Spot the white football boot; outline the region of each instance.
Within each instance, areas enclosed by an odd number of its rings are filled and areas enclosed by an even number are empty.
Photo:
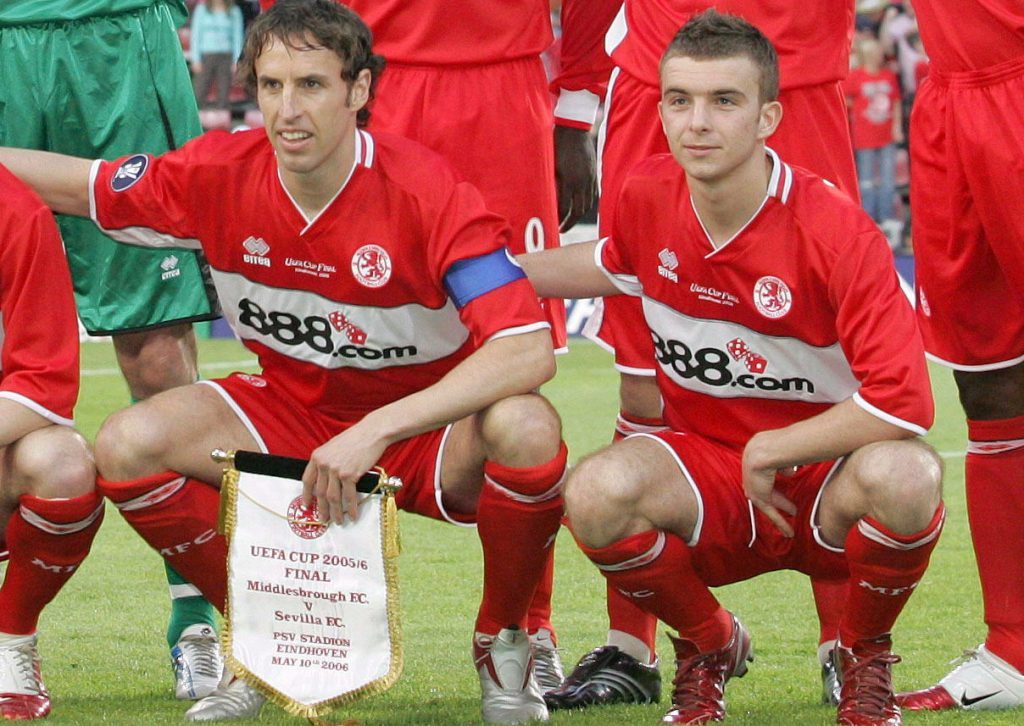
[[[266,699],[263,695],[240,679],[236,678],[225,686],[220,687],[210,695],[198,701],[186,712],[185,719],[189,721],[216,721],[258,717]]]
[[[217,632],[207,624],[193,624],[184,630],[170,653],[175,680],[175,697],[182,700],[198,700],[212,694],[220,683],[224,669]]]
[[[541,628],[528,636],[534,661],[533,670],[538,685],[543,693],[559,687],[564,679],[564,674],[559,652],[552,638],[551,632],[545,628]]]
[[[523,630],[513,626],[502,630],[496,635],[474,634],[474,658],[481,684],[483,721],[489,723],[521,723],[532,720],[548,721],[548,711],[535,677],[529,638]]]
[[[941,680],[938,685],[923,690],[897,694],[897,701],[904,710],[936,710],[961,709],[974,711],[1007,709],[1024,705],[1024,676],[1009,664],[981,645],[976,649],[965,652],[958,666]]]

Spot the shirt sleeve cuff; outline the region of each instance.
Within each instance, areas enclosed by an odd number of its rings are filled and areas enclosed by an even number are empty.
[[[559,93],[559,97],[555,107],[554,114],[556,121],[559,125],[572,126],[577,128],[590,129],[596,121],[600,100],[599,96],[587,90],[572,91],[563,89]]]

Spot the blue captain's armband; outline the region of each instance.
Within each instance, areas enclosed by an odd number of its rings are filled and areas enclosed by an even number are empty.
[[[444,286],[457,307],[461,309],[474,299],[512,282],[526,277],[525,273],[506,248],[502,248],[477,257],[459,260],[450,266],[444,276]]]

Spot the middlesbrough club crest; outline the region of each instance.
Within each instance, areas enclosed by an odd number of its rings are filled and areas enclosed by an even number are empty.
[[[790,311],[792,303],[792,294],[785,282],[779,278],[772,276],[766,276],[759,279],[755,284],[753,292],[753,300],[758,311],[766,317],[774,319],[783,317]]]
[[[313,499],[308,507],[302,504],[302,496],[293,499],[288,508],[287,516],[289,525],[293,533],[303,539],[315,539],[323,535],[327,531],[327,526],[320,522],[317,501]]]
[[[365,286],[372,288],[382,287],[390,280],[392,269],[392,263],[386,250],[377,245],[369,244],[359,248],[353,256],[351,264],[352,273],[358,282]]]

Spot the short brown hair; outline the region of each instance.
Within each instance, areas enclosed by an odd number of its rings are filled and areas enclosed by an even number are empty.
[[[357,113],[357,125],[362,127],[366,126],[370,118],[369,101],[373,99],[377,82],[385,64],[384,58],[372,52],[372,33],[363,20],[352,10],[331,0],[281,0],[257,17],[248,31],[238,71],[240,77],[251,93],[255,93],[257,80],[255,69],[256,60],[271,42],[278,40],[297,50],[308,50],[321,47],[333,51],[343,62],[342,78],[351,84],[364,68],[371,72],[368,104]]]
[[[759,99],[761,103],[777,100],[779,90],[779,70],[777,54],[772,44],[758,28],[738,16],[719,13],[713,8],[693,16],[680,29],[670,42],[660,61],[659,71],[672,57],[687,57],[699,60],[720,59],[746,55],[759,69]]]

